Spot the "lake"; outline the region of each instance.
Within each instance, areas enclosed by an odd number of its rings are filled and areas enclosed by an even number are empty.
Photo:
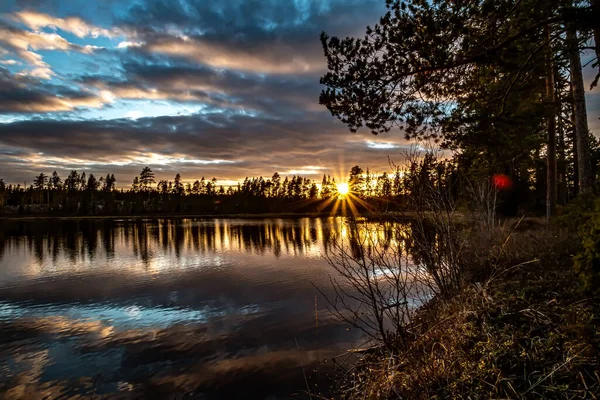
[[[335,372],[330,358],[364,342],[361,332],[331,317],[325,301],[314,286],[330,291],[329,276],[333,271],[322,256],[331,250],[331,237],[345,237],[347,228],[342,217],[291,219],[191,219],[3,221],[0,238],[0,390],[6,398],[48,399],[75,398],[137,398],[268,399],[307,398],[305,390],[326,393]],[[384,224],[369,223],[368,231],[384,240],[391,240]]]

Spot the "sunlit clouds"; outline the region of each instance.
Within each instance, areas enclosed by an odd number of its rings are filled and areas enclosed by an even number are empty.
[[[174,38],[176,39],[163,40],[147,45],[148,51],[186,58],[199,62],[210,67],[269,74],[303,74],[323,70],[325,66],[323,60],[309,60],[301,56],[293,55],[293,48],[282,47],[278,44],[268,53],[259,53],[259,48],[248,51],[241,49],[230,49],[213,44],[187,38]]]
[[[40,51],[75,51],[90,54],[102,47],[89,44],[83,45],[78,45],[70,42],[58,34],[41,31],[34,32],[23,30],[4,24],[0,20],[0,45],[2,45],[6,53],[19,57],[22,61],[30,67],[29,69],[22,69],[16,73],[42,79],[49,80],[56,74],[48,63],[44,61]],[[8,64],[9,65],[16,65],[16,63]]]
[[[182,155],[176,156],[166,156],[154,153],[136,153],[123,157],[108,157],[97,159],[92,161],[84,159],[61,157],[52,157],[42,152],[25,155],[21,155],[19,158],[22,163],[36,165],[42,168],[56,168],[60,166],[76,166],[101,168],[114,167],[120,167],[130,165],[159,165],[163,167],[180,165],[221,165],[236,164],[235,160],[211,159],[198,159],[188,158]]]
[[[286,175],[322,175],[326,170],[327,172],[327,168],[322,166],[305,166],[297,169],[293,169],[286,171],[282,172]]]
[[[80,18],[75,16],[70,16],[66,18],[58,18],[50,15],[28,10],[30,11],[18,11],[11,15],[12,19],[21,22],[32,30],[38,31],[42,28],[60,29],[64,31],[72,33],[80,38],[90,36],[95,38],[102,36],[112,37],[119,33],[115,30],[110,30],[94,26],[84,21]]]
[[[376,149],[395,149],[400,147],[397,143],[389,142],[381,142],[369,140],[366,143],[368,147]]]
[[[123,41],[124,42],[120,42],[117,46],[117,48],[121,49],[125,49],[131,47],[140,47],[144,45],[144,43],[143,42],[139,42]]]
[[[0,178],[7,182],[24,182],[43,171],[48,174],[55,170],[62,176],[75,169],[98,175],[115,173],[118,187],[127,187],[145,164],[155,169],[158,179],[172,179],[179,172],[186,183],[204,176],[234,185],[247,177],[270,176],[277,171],[283,176],[302,175],[319,183],[323,175],[344,176],[353,165],[369,166],[373,171],[389,170],[387,158],[407,146],[400,131],[381,140],[365,132],[351,134],[318,103],[320,76],[326,68],[318,36],[323,29],[341,35],[356,33],[357,27],[375,23],[385,6],[378,0],[281,2],[273,0],[228,2],[187,0],[168,4],[160,0],[89,2],[84,8],[74,3],[46,0],[34,8],[14,2],[0,4]]]

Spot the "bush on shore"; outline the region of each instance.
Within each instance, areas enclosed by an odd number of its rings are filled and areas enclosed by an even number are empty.
[[[600,292],[600,200],[595,201],[595,211],[587,221],[582,226],[580,230],[580,234],[582,242],[582,249],[574,259],[574,264],[575,270],[583,284],[583,289],[589,293],[596,293]]]
[[[562,216],[549,223],[544,220],[529,218],[499,223],[496,213],[498,206],[497,188],[486,180],[467,181],[464,185],[471,210],[466,219],[458,212],[460,201],[455,189],[456,178],[431,151],[424,154],[408,153],[404,180],[409,183],[404,205],[412,218],[396,228],[396,241],[385,245],[374,241],[355,223],[350,222],[348,240],[334,241],[333,252],[327,258],[340,277],[332,280],[336,296],[327,300],[337,316],[365,332],[372,343],[344,376],[336,398],[358,399],[535,398],[595,398],[600,391],[600,297],[593,297],[600,284],[600,201],[593,196],[582,196],[562,210]]]
[[[582,253],[576,258],[586,267],[573,268],[573,255],[582,249],[581,242],[576,233],[552,225],[529,223],[526,229],[515,223],[470,235],[463,258],[465,275],[461,289],[451,298],[437,298],[415,312],[406,330],[412,338],[392,350],[384,346],[364,354],[339,387],[339,397],[368,399],[523,398],[594,398],[600,391],[600,366],[599,362],[600,336],[600,299],[587,295],[585,289],[590,282],[578,279],[586,271],[595,271],[597,259],[595,236],[584,236]],[[594,215],[586,225],[595,234],[599,233],[598,217]]]

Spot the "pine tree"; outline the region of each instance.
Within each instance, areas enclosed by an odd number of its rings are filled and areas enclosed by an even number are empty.
[[[69,175],[65,181],[65,187],[69,192],[73,192],[78,190],[79,189],[79,185],[80,179],[78,174],[76,170],[72,170]]]
[[[137,176],[135,177],[134,178],[132,184],[131,191],[135,193],[139,191],[140,189],[140,184],[139,177]]]
[[[140,189],[145,191],[149,191],[151,187],[151,185],[155,183],[155,176],[152,170],[147,166],[146,165],[141,171],[139,179]]]
[[[86,186],[86,190],[91,191],[95,191],[99,188],[100,184],[93,174],[94,173],[90,173]]]
[[[116,180],[114,174],[107,174],[105,179],[103,181],[103,186],[102,190],[106,192],[110,192],[114,189]]]
[[[360,166],[355,166],[351,168],[349,176],[348,185],[349,191],[354,194],[361,196],[364,190],[364,180],[363,176],[362,176],[364,172]]]
[[[309,193],[308,191],[308,196],[310,199],[314,199],[318,197],[319,191],[317,185],[313,182],[310,186]]]
[[[174,194],[183,195],[184,193],[184,188],[183,184],[181,180],[182,179],[180,174],[178,172],[174,178],[174,182],[173,186],[172,191]]]
[[[49,182],[50,183],[50,187],[54,190],[59,190],[61,187],[62,181],[57,172],[55,171],[53,171],[52,175]]]
[[[79,176],[78,189],[78,190],[83,191],[85,191],[87,186],[87,179],[85,171]]]

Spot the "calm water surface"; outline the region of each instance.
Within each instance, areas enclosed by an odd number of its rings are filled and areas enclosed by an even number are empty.
[[[323,257],[330,249],[332,235],[343,236],[346,228],[342,218],[306,219],[295,220],[280,219],[244,220],[239,219],[110,221],[106,220],[1,222],[0,237],[0,399],[127,398],[201,398],[266,399],[305,398],[304,390],[325,391],[330,384],[331,363],[320,362],[362,342],[360,333],[333,319],[313,284],[327,291],[330,269]],[[373,223],[368,229],[380,240],[390,240],[391,230]]]

